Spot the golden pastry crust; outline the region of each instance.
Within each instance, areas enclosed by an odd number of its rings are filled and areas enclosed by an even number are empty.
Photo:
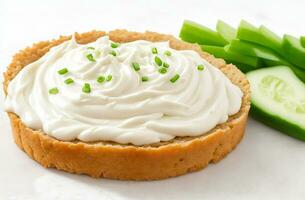
[[[162,179],[176,176],[201,169],[208,165],[211,162],[215,163],[225,157],[239,142],[243,137],[250,105],[250,99],[249,84],[244,74],[239,71],[234,65],[225,63],[222,59],[218,59],[207,53],[201,51],[200,47],[195,44],[190,44],[179,40],[170,35],[166,35],[152,32],[139,33],[135,32],[129,32],[125,30],[116,30],[108,33],[109,36],[111,40],[118,42],[127,42],[136,40],[161,41],[169,41],[172,48],[180,50],[185,49],[189,49],[197,51],[200,55],[222,71],[234,84],[240,87],[244,94],[242,101],[242,107],[238,113],[230,117],[227,122],[219,125],[204,135],[196,137],[177,137],[172,140],[149,145],[137,146],[129,144],[125,145],[113,142],[92,142],[88,143],[79,141],[78,140],[69,142],[60,141],[47,135],[40,130],[33,130],[25,125],[17,115],[13,113],[8,113],[12,128],[14,139],[17,145],[31,157],[45,167],[51,167],[73,173],[84,174],[97,178],[101,177],[114,179],[129,180],[149,180]],[[4,90],[7,94],[7,87],[10,82],[22,68],[38,59],[51,49],[50,48],[70,39],[72,36],[61,36],[59,39],[37,43],[21,51],[14,56],[12,61],[4,75]],[[79,43],[88,43],[94,41],[107,33],[99,31],[94,31],[81,34],[76,34],[76,38]]]

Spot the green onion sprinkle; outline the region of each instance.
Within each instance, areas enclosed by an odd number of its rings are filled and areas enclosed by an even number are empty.
[[[200,71],[204,70],[204,66],[203,65],[199,65],[198,64],[197,69]]]
[[[156,47],[153,47],[152,50],[153,55],[154,54],[158,54],[158,51]]]
[[[83,92],[86,93],[90,93],[91,91],[91,87],[89,83],[85,83],[82,89]]]
[[[162,66],[162,62],[163,63],[161,59],[157,56],[155,56],[155,60],[154,58],[156,64],[159,66]]]
[[[101,75],[101,76],[98,77],[97,80],[98,83],[103,83],[105,81],[105,77]]]
[[[86,56],[88,60],[92,62],[96,62],[96,61],[93,56],[92,54],[87,54]]]
[[[65,80],[64,83],[66,84],[70,84],[74,83],[74,80],[71,78],[69,78]]]
[[[140,70],[140,66],[139,63],[135,62],[133,62],[132,64],[132,68],[133,67],[135,71],[139,71]]]
[[[173,84],[174,83],[181,77],[179,76],[181,75],[177,74],[171,78],[170,80]]]
[[[68,73],[68,69],[67,68],[63,68],[63,69],[58,70],[58,74],[63,75],[67,73]]]
[[[58,88],[54,87],[54,88],[49,89],[49,94],[55,95],[56,93],[57,95],[59,91]]]

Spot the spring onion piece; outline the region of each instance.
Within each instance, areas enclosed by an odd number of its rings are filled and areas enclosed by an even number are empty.
[[[160,74],[165,74],[167,71],[167,69],[162,67],[163,68],[161,68],[158,70]]]
[[[112,75],[108,75],[106,78],[106,81],[111,81],[112,79]]]
[[[105,77],[101,75],[102,76],[97,77],[97,82],[99,83],[103,83],[105,81]]]
[[[170,81],[170,82],[174,83],[181,77],[179,76],[181,75],[177,74],[171,78]]]
[[[88,60],[92,62],[96,62],[96,61],[93,56],[92,54],[87,54],[86,56]]]
[[[163,63],[161,59],[157,56],[155,56],[155,60],[154,58],[156,64],[159,66],[162,66],[162,62]]]
[[[53,95],[58,94],[59,91],[58,88],[54,87],[55,88],[52,88],[48,91],[50,92],[48,93]]]
[[[72,78],[68,78],[63,82],[66,84],[70,84],[74,83],[74,80]]]
[[[141,82],[147,82],[149,80],[147,76],[142,76],[141,80],[143,81]]]
[[[156,47],[153,47],[152,50],[153,55],[154,54],[158,54],[158,51]]]
[[[135,62],[133,62],[132,64],[132,68],[133,67],[135,71],[139,71],[140,70],[140,66],[139,63]]]
[[[119,46],[119,44],[117,43],[111,43],[111,47],[114,48],[120,47]]]
[[[91,91],[91,87],[89,83],[85,83],[82,89],[83,92],[86,93],[90,93]]]
[[[66,68],[62,68],[64,69],[60,69],[58,72],[58,74],[63,75],[67,73],[68,73],[68,69]]]
[[[197,68],[199,71],[203,71],[204,67],[203,65],[198,65]]]
[[[169,51],[167,50],[163,53],[167,56],[171,56],[173,54]]]
[[[88,50],[95,50],[95,48],[93,47],[87,47]]]
[[[163,67],[168,68],[169,66],[169,64],[165,62],[163,63]]]
[[[114,56],[118,55],[117,54],[114,50],[112,50],[108,53]]]

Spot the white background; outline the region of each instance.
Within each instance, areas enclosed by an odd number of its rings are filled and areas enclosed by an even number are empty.
[[[73,175],[51,169],[45,169],[30,159],[14,145],[8,120],[3,111],[3,93],[1,88],[0,137],[0,199],[26,199],[58,199],[111,199],[115,200],[128,199],[227,199],[294,199],[305,199],[305,143],[286,136],[259,123],[250,118],[246,131],[246,135],[240,145],[225,159],[216,165],[211,165],[202,171],[167,180],[147,182],[120,181],[100,179],[93,179],[85,176]],[[50,39],[62,35],[97,29],[106,31],[118,28],[140,31],[149,30],[177,35],[184,19],[190,19],[211,27],[215,26],[217,19],[223,19],[236,27],[241,19],[245,19],[256,25],[262,24],[266,25],[279,34],[288,33],[295,35],[305,34],[305,1],[297,0],[282,1],[278,0],[235,1],[231,0],[225,1],[197,1],[193,0],[175,1],[156,0],[152,1],[129,1],[125,0],[89,1],[73,0],[69,1],[57,0],[50,1],[28,0],[21,1],[11,0],[0,0],[0,72],[4,71],[14,53],[36,41]]]

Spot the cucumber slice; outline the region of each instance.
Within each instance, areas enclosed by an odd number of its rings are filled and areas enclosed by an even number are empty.
[[[248,72],[247,77],[250,82],[251,92],[251,105],[252,103],[251,112],[253,117],[269,126],[279,130],[288,135],[305,141],[305,84],[300,81],[289,67],[285,66],[279,66],[275,67],[265,68]]]
[[[281,54],[281,38],[279,37],[264,26],[260,26],[260,28],[258,28],[243,20],[242,20],[239,25],[237,33],[237,37],[241,40],[243,40],[255,43],[269,48],[275,51],[276,52]]]
[[[237,39],[233,39],[235,40],[232,40],[229,46],[229,49],[232,51],[245,55],[257,57],[263,59],[263,61],[266,65],[267,66],[288,65],[292,65],[290,64],[273,51],[265,47],[254,43],[243,41]]]
[[[288,35],[284,35],[282,44],[282,48],[284,53],[285,58],[290,61],[290,62],[303,69],[305,69],[305,49],[301,44],[300,40],[292,36]]]
[[[228,43],[221,37],[220,37],[218,33],[208,28],[194,22],[187,20],[185,20],[180,31],[179,35],[181,39],[187,42],[194,43],[209,45],[222,46],[226,45]]]
[[[220,20],[218,20],[216,27],[217,32],[219,33],[220,37],[222,37],[225,41],[230,42],[234,39],[236,38],[237,33],[236,29],[235,29],[228,24]]]
[[[301,36],[300,40],[303,47],[305,48],[305,36]]]
[[[261,66],[262,66],[262,64],[258,58],[249,56],[242,55],[228,50],[228,46],[224,47],[214,46],[205,45],[201,45],[202,50],[212,54],[216,57],[218,58],[222,58],[229,62],[235,62],[243,64],[252,66],[257,68]]]

